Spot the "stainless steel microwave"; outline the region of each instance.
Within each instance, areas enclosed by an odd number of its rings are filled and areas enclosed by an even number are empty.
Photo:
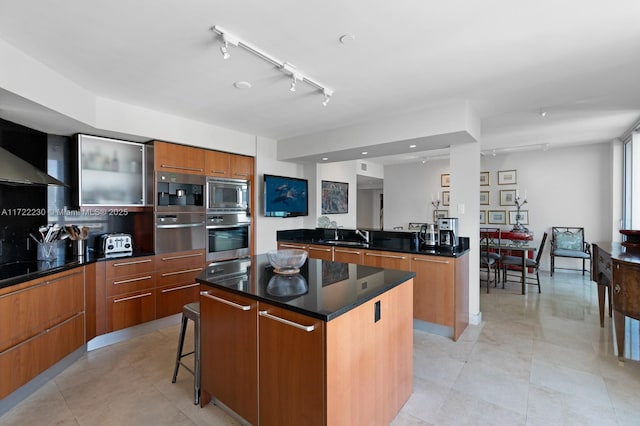
[[[244,212],[249,213],[249,181],[237,179],[213,178],[209,177],[206,183],[206,208],[209,213],[220,212]]]

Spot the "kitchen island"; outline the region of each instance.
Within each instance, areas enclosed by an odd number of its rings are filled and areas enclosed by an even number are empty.
[[[275,274],[264,254],[246,261],[232,274],[225,274],[212,265],[196,279],[201,283],[201,405],[206,405],[213,398],[214,402],[229,409],[249,423],[265,425],[332,425],[339,424],[362,425],[389,425],[412,393],[413,355],[413,278],[415,274],[411,272],[309,258],[296,275]]]

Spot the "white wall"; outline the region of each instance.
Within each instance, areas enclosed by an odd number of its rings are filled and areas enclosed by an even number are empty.
[[[368,189],[357,189],[357,219],[356,223],[358,228],[375,228],[374,215],[374,192],[379,192],[378,190]]]
[[[285,162],[276,160],[277,156],[277,148],[276,141],[270,139],[258,137],[255,142],[257,155],[255,162],[255,176],[254,180],[255,184],[254,197],[253,220],[255,221],[256,239],[255,244],[256,254],[264,253],[277,248],[276,235],[277,230],[295,229],[304,227],[305,217],[283,218],[264,217],[264,193],[263,178],[264,174],[271,174],[302,178],[306,178],[303,174],[303,167],[297,163]],[[310,207],[310,214],[312,214],[311,205]]]
[[[533,232],[538,242],[544,232],[549,232],[548,241],[543,253],[541,269],[549,270],[550,261],[549,251],[552,226],[577,226],[584,227],[586,241],[593,242],[611,239],[612,205],[605,195],[612,192],[612,151],[608,143],[598,144],[542,151],[517,152],[493,156],[483,156],[481,163],[481,171],[490,171],[490,186],[480,188],[484,190],[490,190],[491,204],[487,206],[481,206],[481,210],[515,210],[515,206],[500,206],[500,190],[519,188],[521,197],[526,190],[528,203],[522,209],[529,211],[529,230]],[[497,174],[498,170],[517,170],[517,185],[497,185]],[[556,259],[556,266],[575,268],[581,267],[581,262],[573,259]],[[512,225],[502,225],[502,229],[511,229]]]
[[[432,199],[439,191],[442,199],[442,191],[451,189],[441,187],[441,174],[449,173],[449,160],[440,160],[423,163],[403,164],[386,166],[384,172],[385,177],[383,186],[384,192],[384,230],[391,230],[395,227],[402,227],[407,231],[409,222],[420,222],[433,223],[433,208],[431,204]],[[450,207],[441,205],[440,209],[447,209]]]

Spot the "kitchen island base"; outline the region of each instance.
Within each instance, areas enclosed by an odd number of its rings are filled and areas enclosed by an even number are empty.
[[[201,402],[203,406],[212,401],[251,424],[268,425],[389,425],[413,392],[413,274],[354,265],[349,266],[388,276],[406,275],[381,293],[362,301],[345,312],[324,320],[301,312],[293,304],[289,307],[250,297],[248,292],[240,293],[201,277],[201,339],[202,385]],[[328,301],[338,292],[343,295],[363,286],[356,280],[316,287],[308,277],[311,297]],[[310,271],[321,270],[320,260],[311,260]]]

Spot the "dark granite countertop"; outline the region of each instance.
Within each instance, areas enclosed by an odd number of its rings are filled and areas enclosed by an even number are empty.
[[[234,293],[326,321],[331,320],[376,297],[414,277],[414,272],[377,268],[368,266],[311,259],[307,260],[297,275],[282,275],[275,273],[265,254],[252,257],[245,262],[246,274],[231,276],[220,276],[215,267],[209,267],[196,278],[202,284]]]
[[[95,256],[91,251],[89,256],[72,256],[68,255],[63,252],[59,252],[57,258],[51,261],[26,260],[11,262],[4,264],[0,264],[0,289],[18,284],[57,273],[62,272],[96,262],[101,261],[119,259],[116,257],[108,258]],[[126,257],[136,257],[153,255],[155,253],[141,252]]]
[[[431,248],[418,247],[411,233],[407,232],[380,231],[372,232],[371,242],[366,244],[350,230],[339,230],[339,240],[333,240],[333,229],[300,229],[296,230],[277,231],[277,242],[284,242],[345,247],[389,251],[419,255],[426,255],[450,257],[458,258],[469,251],[469,239],[464,237],[459,238],[460,244],[454,250],[442,246]]]

